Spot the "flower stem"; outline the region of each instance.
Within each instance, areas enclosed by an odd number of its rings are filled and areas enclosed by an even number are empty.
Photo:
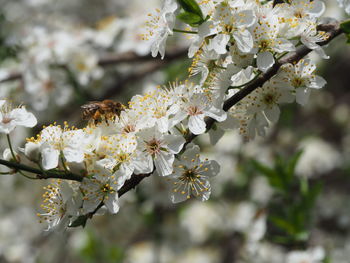
[[[11,141],[10,136],[11,135],[7,134],[7,139],[11,154],[15,162],[20,163],[14,152]],[[37,179],[35,178],[31,177],[25,174],[20,170],[17,170],[18,173],[25,177],[29,179]]]
[[[68,173],[69,173],[69,171],[65,163],[65,158],[64,160],[63,152],[61,152],[60,155],[60,157],[62,164],[63,167],[65,172]]]
[[[16,157],[14,152],[13,149],[11,141],[9,134],[5,135],[7,136],[7,139],[11,154],[13,158],[17,163],[18,161],[17,157]]]

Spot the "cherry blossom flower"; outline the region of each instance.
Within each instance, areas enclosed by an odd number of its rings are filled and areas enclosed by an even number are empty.
[[[93,212],[98,206],[102,202],[107,208],[110,213],[114,214],[119,211],[118,196],[118,191],[121,186],[124,182],[124,177],[121,182],[115,178],[117,177],[111,174],[113,173],[108,169],[98,166],[95,170],[91,170],[95,173],[92,175],[96,178],[84,178],[81,185],[81,189],[84,195],[83,200],[83,211],[86,213]]]
[[[33,127],[37,124],[37,120],[35,116],[31,113],[26,110],[24,106],[21,106],[17,108],[13,108],[11,103],[10,103],[6,100],[0,100],[0,133],[3,133],[8,134],[16,128],[16,126]]]
[[[46,222],[48,226],[47,230],[62,230],[66,228],[72,220],[78,216],[79,209],[82,201],[80,196],[74,196],[74,193],[72,189],[68,184],[68,183],[57,180],[51,185],[43,188],[47,191],[43,194],[44,201],[40,208],[44,210],[44,213],[39,213],[37,214],[40,219],[40,222]]]
[[[156,14],[149,14],[150,20],[146,24],[147,30],[148,28],[148,33],[142,35],[145,40],[153,41],[152,42],[151,50],[153,58],[159,53],[163,59],[165,55],[165,46],[167,37],[173,33],[172,31],[175,23],[175,17],[174,13],[177,9],[177,3],[173,0],[165,0],[163,6],[162,10],[156,9]]]
[[[138,133],[138,148],[142,153],[143,157],[142,158],[146,159],[146,163],[152,164],[151,169],[153,170],[153,160],[158,174],[162,176],[166,176],[172,173],[173,169],[172,165],[175,159],[174,154],[179,153],[185,143],[185,139],[179,135],[163,134],[158,131],[155,127],[149,128],[143,130]]]
[[[316,70],[316,65],[309,59],[302,59],[294,66],[291,64],[287,64],[283,65],[279,74],[276,79],[280,78],[281,83],[285,83],[285,87],[292,89],[295,93],[296,97],[296,102],[302,105],[306,104],[309,98],[311,90],[309,89],[319,89],[326,85],[326,81],[320,76],[314,75],[314,71]]]
[[[172,118],[172,126],[177,124],[182,121],[188,118],[188,127],[191,132],[196,135],[204,133],[206,129],[206,124],[204,120],[206,116],[210,117],[220,122],[225,120],[227,116],[225,111],[222,110],[219,106],[215,105],[215,102],[210,99],[205,93],[195,93],[196,87],[190,87],[187,93],[185,93],[181,99],[180,109],[178,113]]]
[[[174,169],[173,174],[169,176],[169,180],[171,184],[171,191],[170,196],[173,203],[181,202],[191,198],[193,196],[203,201],[208,200],[211,192],[210,184],[208,180],[210,178],[217,175],[219,172],[220,168],[219,164],[215,161],[201,161],[199,157],[200,150],[198,146],[194,145],[188,145],[185,152],[181,155],[180,160],[175,160],[174,165]]]
[[[31,141],[40,145],[40,149],[42,160],[42,164],[43,168],[47,170],[58,167],[60,155],[62,155],[67,162],[74,162],[78,163],[83,162],[84,158],[84,153],[89,150],[89,142],[92,138],[81,129],[71,130],[66,126],[63,130],[59,124],[58,126],[50,125],[42,130],[40,134],[36,140],[33,138]]]

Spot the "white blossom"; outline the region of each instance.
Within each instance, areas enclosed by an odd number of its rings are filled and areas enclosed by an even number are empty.
[[[316,65],[309,59],[302,59],[295,65],[290,64],[286,64],[282,66],[281,71],[279,75],[277,75],[276,79],[280,78],[282,84],[280,85],[285,85],[285,87],[292,89],[295,93],[296,98],[296,102],[302,105],[306,104],[309,98],[311,90],[309,89],[319,89],[325,86],[326,82],[323,78],[314,74],[314,72],[316,69]]]
[[[24,106],[21,106],[17,108],[13,108],[11,103],[10,103],[6,100],[0,100],[0,133],[3,133],[8,134],[12,131],[18,126],[30,127],[30,128],[35,126],[37,124],[37,120],[35,116],[31,113],[26,110]]]
[[[56,229],[60,230],[66,228],[69,224],[78,214],[79,209],[81,205],[81,198],[78,196],[74,196],[74,193],[71,187],[66,182],[62,182],[59,180],[50,185],[49,185],[43,189],[47,190],[43,196],[44,200],[40,208],[44,210],[44,213],[38,213],[38,217],[40,218],[40,223],[45,221],[48,225],[48,230]]]
[[[173,203],[181,202],[191,198],[193,196],[203,201],[208,200],[211,192],[211,187],[208,179],[219,174],[220,168],[219,164],[215,161],[201,161],[199,156],[200,150],[198,146],[194,145],[188,145],[185,152],[181,155],[180,160],[175,160],[174,165],[174,170],[172,174],[169,178],[171,185],[171,191],[170,196]]]
[[[143,130],[138,133],[138,148],[142,153],[143,157],[150,166],[151,170],[153,170],[153,161],[158,174],[162,176],[166,176],[172,173],[173,169],[173,163],[175,159],[174,154],[179,153],[185,143],[185,139],[179,135],[163,134],[158,131],[155,127],[149,128]]]
[[[152,42],[151,50],[153,58],[159,53],[163,59],[165,55],[165,46],[168,35],[172,35],[173,31],[172,32],[175,22],[175,15],[174,13],[177,9],[177,3],[173,0],[164,0],[163,8],[160,10],[156,8],[156,14],[149,14],[150,20],[146,24],[148,33],[142,35],[145,40],[153,41]]]

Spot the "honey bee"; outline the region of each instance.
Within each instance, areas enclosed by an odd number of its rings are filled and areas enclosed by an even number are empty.
[[[107,125],[109,120],[114,120],[116,116],[120,116],[121,112],[126,108],[122,103],[113,101],[106,99],[108,100],[90,102],[80,107],[83,109],[83,119],[87,120],[92,121],[95,125],[103,121],[105,121]]]

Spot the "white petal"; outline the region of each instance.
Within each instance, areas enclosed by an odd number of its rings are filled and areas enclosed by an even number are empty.
[[[276,44],[274,48],[274,50],[280,53],[282,53],[288,51],[293,51],[295,50],[295,46],[290,41],[280,38],[275,40]]]
[[[296,91],[296,102],[300,104],[301,105],[305,105],[308,101],[310,94],[310,89],[306,88],[307,89],[299,88]]]
[[[83,161],[84,159],[84,154],[81,150],[68,147],[66,147],[65,149],[64,147],[63,154],[67,162],[74,162],[79,163]]]
[[[109,195],[105,198],[104,203],[110,213],[115,214],[119,211],[118,198],[118,193],[116,192],[112,194],[107,194]]]
[[[212,106],[210,110],[205,112],[207,116],[208,116],[214,119],[219,122],[225,121],[227,117],[227,113],[224,110],[213,107]]]
[[[186,142],[182,135],[166,135],[165,134],[164,139],[167,144],[167,148],[173,153],[179,153],[183,147],[184,143]]]
[[[271,52],[262,52],[257,54],[257,66],[261,71],[265,72],[270,68],[272,67],[275,61],[273,56]]]
[[[39,159],[40,153],[40,145],[41,144],[32,142],[28,142],[25,144],[24,153],[29,159],[33,161],[37,161]]]
[[[327,83],[327,81],[323,78],[320,76],[316,76],[315,79],[315,86],[314,84],[312,88],[314,88],[319,89],[324,87]]]
[[[173,203],[177,203],[182,202],[188,199],[187,197],[187,193],[182,193],[178,191],[174,192],[172,189],[172,192],[170,194],[170,198],[172,202]]]
[[[49,146],[44,146],[41,151],[42,155],[42,164],[44,169],[47,170],[55,168],[58,166],[59,155],[60,153],[59,151]]]
[[[209,50],[213,49],[217,54],[226,54],[227,52],[227,51],[226,47],[230,39],[230,36],[226,34],[219,34],[214,37],[214,38],[210,40],[210,44],[208,46]]]
[[[189,129],[192,133],[196,135],[205,133],[206,129],[206,124],[204,120],[204,115],[202,114],[200,115],[190,116],[189,119],[188,123]]]
[[[254,16],[254,12],[251,10],[246,10],[239,12],[235,15],[237,23],[237,27],[247,27],[247,28],[252,26],[255,22],[256,21],[256,17]]]
[[[266,108],[264,111],[266,116],[271,122],[276,123],[278,121],[280,114],[280,110],[278,106],[276,105],[274,105],[274,106],[270,108]]]
[[[16,122],[13,120],[7,123],[0,122],[0,133],[3,133],[8,134],[16,128]]]
[[[315,17],[319,17],[324,13],[325,9],[325,5],[322,1],[316,0],[315,0],[311,3],[311,7],[312,6],[310,10],[308,10],[308,13],[313,16]]]
[[[15,120],[17,125],[19,125],[27,127],[33,127],[37,124],[37,120],[35,116],[31,113],[26,111],[27,110],[23,107],[19,108],[17,108],[13,110],[12,109],[11,115]]]
[[[100,198],[89,198],[88,200],[84,200],[83,205],[83,210],[86,214],[87,213],[94,211],[100,203],[101,202]]]
[[[161,118],[157,120],[157,126],[159,130],[161,133],[165,133],[168,132],[169,128],[169,119],[166,117],[161,117]]]
[[[134,173],[137,174],[147,174],[152,172],[154,166],[153,165],[153,160],[151,156],[149,155],[139,155],[133,162],[135,168]]]
[[[203,165],[201,169],[201,175],[208,177],[212,177],[217,175],[220,171],[220,165],[214,160],[210,160],[212,161],[207,161],[203,163]]]
[[[253,38],[251,34],[248,30],[239,30],[238,32],[234,32],[232,35],[236,42],[237,46],[239,50],[245,53],[247,53],[251,51],[253,47]]]
[[[174,159],[175,159],[173,154],[169,154],[161,152],[154,158],[154,163],[158,173],[161,176],[166,176],[171,174],[173,170],[173,165]]]

